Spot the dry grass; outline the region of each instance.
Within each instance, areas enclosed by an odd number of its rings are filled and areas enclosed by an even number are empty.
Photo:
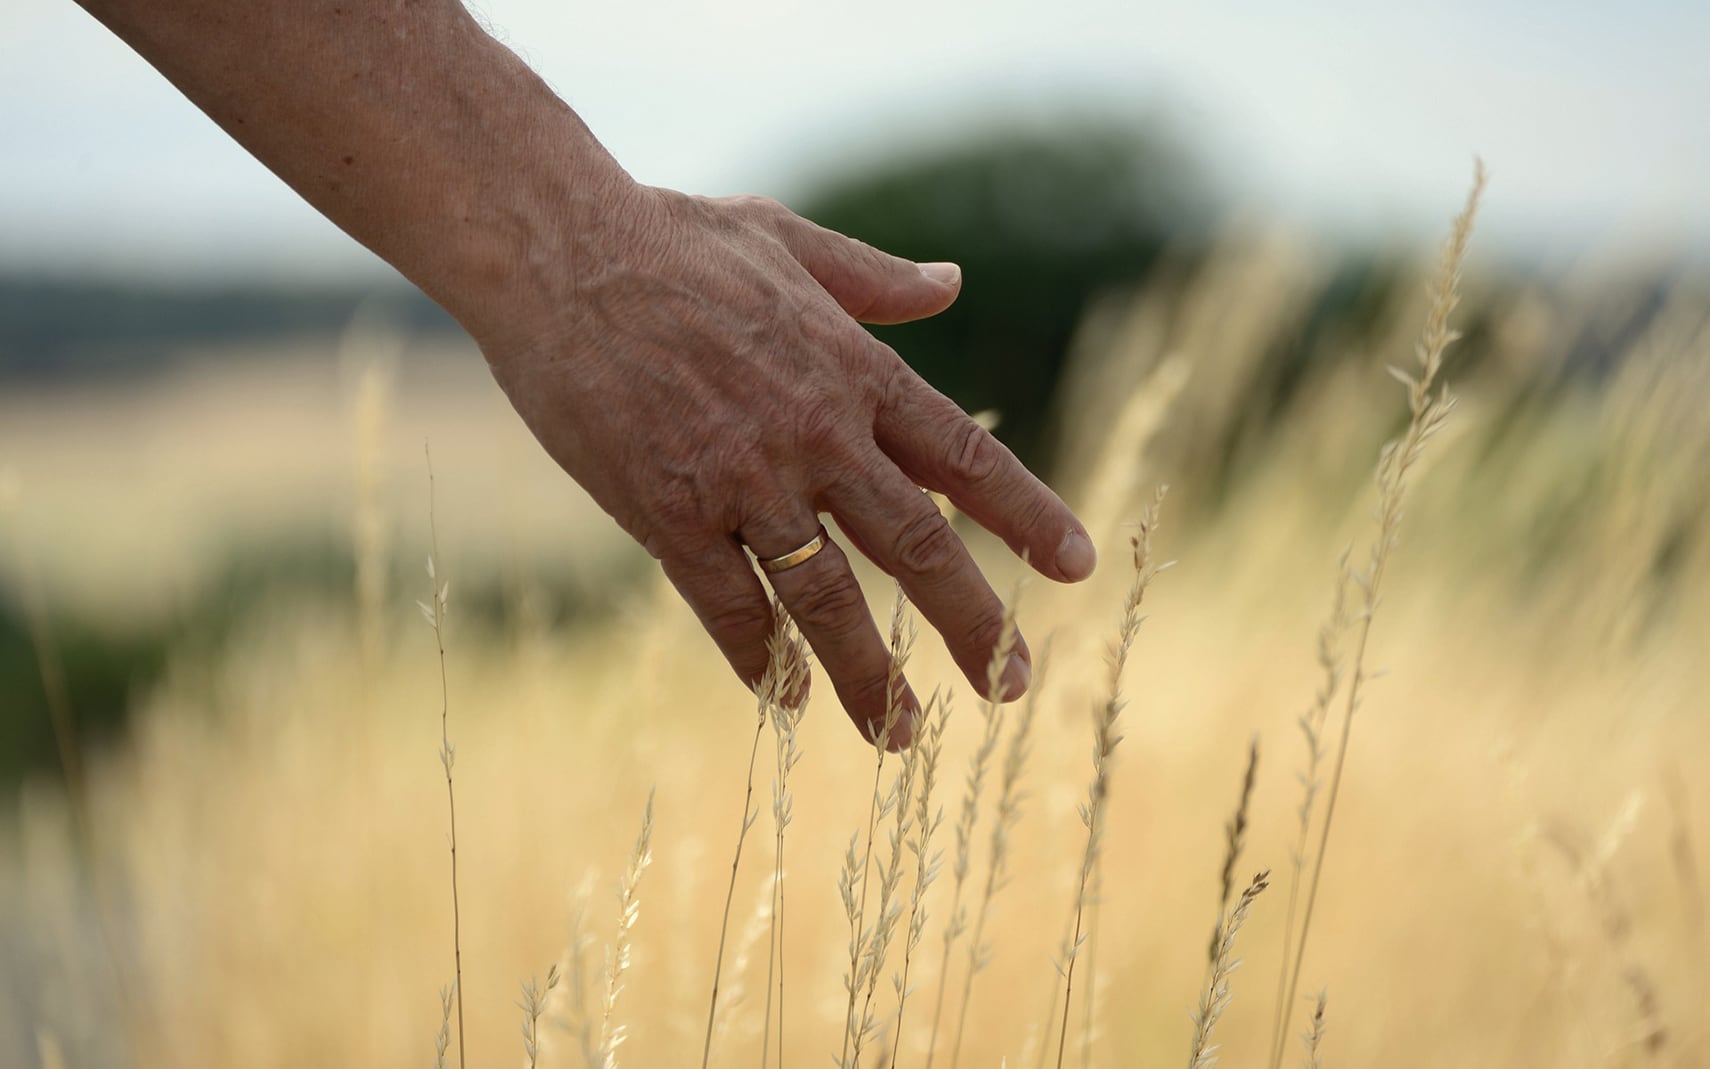
[[[934,850],[933,839],[943,820],[942,806],[935,807],[938,770],[951,711],[951,699],[935,694],[925,710],[910,756],[918,763],[918,785],[914,792],[913,836],[906,841],[915,863],[902,967],[893,982],[897,1005],[889,1063],[893,1065],[899,1060],[903,1032],[904,1010],[913,989],[910,985],[911,971],[915,953],[924,939],[931,915],[926,906],[927,895],[942,869],[942,855]]]
[[[1269,870],[1256,874],[1231,908],[1226,907],[1214,931],[1207,982],[1193,1016],[1194,1029],[1189,1052],[1188,1069],[1209,1069],[1219,1061],[1218,1047],[1210,1042],[1213,1030],[1232,1000],[1231,975],[1241,962],[1233,956],[1234,941],[1260,894],[1268,888]]]
[[[559,979],[558,967],[555,962],[548,970],[544,986],[534,978],[524,981],[521,987],[521,996],[517,1004],[523,1015],[522,1035],[524,1052],[528,1062],[528,1069],[538,1069],[540,1049],[540,1021],[546,1012],[548,999],[557,986]],[[443,1058],[443,1054],[436,1039],[436,1057]]]
[[[1322,1048],[1325,1034],[1328,997],[1327,991],[1321,990],[1316,997],[1314,1009],[1310,1019],[1308,1028],[1301,1038],[1305,1050],[1304,1069],[1323,1069]]]
[[[1450,317],[1459,302],[1462,271],[1487,173],[1480,161],[1464,208],[1454,221],[1431,286],[1431,301],[1424,329],[1416,348],[1418,368],[1411,373],[1391,366],[1390,374],[1406,388],[1410,419],[1402,437],[1384,446],[1378,459],[1376,525],[1366,567],[1338,578],[1336,607],[1322,635],[1333,632],[1342,610],[1343,584],[1350,582],[1362,593],[1361,609],[1355,621],[1351,667],[1325,806],[1310,875],[1304,885],[1304,902],[1299,934],[1285,927],[1283,969],[1288,977],[1278,1002],[1271,1069],[1281,1069],[1291,1015],[1308,944],[1345,769],[1355,715],[1360,709],[1368,677],[1367,652],[1388,565],[1399,538],[1410,477],[1423,459],[1426,445],[1441,433],[1457,402],[1446,385],[1439,384],[1444,354],[1459,335],[1450,325]],[[1301,808],[1303,826],[1310,827],[1318,782],[1320,725],[1303,727],[1309,746],[1305,794]],[[1334,695],[1334,657],[1320,652],[1320,662],[1326,673],[1326,687]],[[1296,863],[1295,874],[1303,872],[1305,863]],[[1291,884],[1290,901],[1296,898],[1296,887]]]
[[[969,759],[955,832],[955,853],[952,868],[952,896],[942,933],[942,953],[938,974],[940,978],[925,1053],[925,1064],[929,1069],[939,1050],[939,1039],[952,955],[959,940],[969,931],[963,899],[964,889],[972,869],[974,846],[984,782],[999,744],[1004,720],[1004,705],[988,698],[980,703],[981,735]],[[987,694],[999,693],[1003,672],[1015,645],[1017,633],[1015,614],[1019,607],[1021,590],[1019,582],[1007,605],[1005,618],[987,667]],[[953,1069],[961,1048],[962,1024],[982,950],[982,933],[977,923],[969,953],[962,1004],[950,1057]]]
[[[446,675],[445,632],[450,587],[448,579],[438,577],[435,559],[438,553],[437,515],[431,454],[424,449],[429,481],[429,520],[431,552],[427,560],[426,571],[431,588],[431,604],[418,602],[418,607],[434,632],[441,694],[440,724],[441,742],[438,757],[445,776],[447,803],[447,819],[450,871],[452,942],[454,970],[451,990],[455,996],[457,1015],[458,1060],[460,1069],[466,1065],[463,1001],[461,923],[457,873],[457,829],[454,778],[455,749],[449,739],[449,688]]]
[[[1087,800],[1078,807],[1078,815],[1086,831],[1071,915],[1070,933],[1054,963],[1063,977],[1062,1024],[1058,1037],[1056,1064],[1061,1069],[1064,1061],[1074,987],[1075,966],[1093,931],[1087,920],[1092,901],[1093,879],[1102,859],[1106,824],[1106,804],[1109,797],[1114,753],[1122,738],[1116,729],[1125,704],[1122,689],[1123,676],[1143,619],[1139,612],[1145,595],[1157,573],[1169,565],[1157,565],[1151,559],[1151,538],[1157,525],[1166,488],[1160,487],[1140,523],[1138,533],[1132,539],[1133,576],[1123,603],[1118,638],[1110,656],[1109,683],[1106,699],[1093,717],[1092,777],[1087,792]]]
[[[786,937],[785,838],[794,813],[789,776],[803,755],[797,737],[805,708],[802,702],[809,676],[809,655],[805,640],[794,630],[780,604],[774,608],[779,628],[772,645],[768,677],[762,681],[762,698],[774,738],[775,776],[773,786],[774,862],[770,887],[766,1012],[762,1024],[762,1069],[767,1063],[767,1037],[771,1027],[773,994],[776,990],[780,1064],[783,1058],[786,985],[781,953]],[[775,972],[777,980],[776,988],[771,984]]]
[[[782,923],[781,900],[785,833],[791,818],[791,800],[788,790],[788,775],[801,756],[794,740],[802,709],[799,696],[809,671],[803,643],[781,604],[773,603],[775,627],[768,643],[769,655],[766,670],[756,689],[757,713],[754,740],[749,754],[741,819],[731,865],[731,876],[719,925],[718,944],[714,959],[706,1034],[702,1056],[703,1069],[709,1064],[717,1020],[718,1004],[731,911],[736,890],[744,844],[759,814],[753,805],[754,776],[762,735],[769,724],[773,730],[776,760],[772,810],[775,842],[770,914],[772,932],[769,938],[767,1007],[763,1029],[769,1040],[771,1017],[772,980],[778,931]]]
[[[439,1030],[435,1033],[434,1046],[434,1069],[448,1069],[452,1026],[452,1019],[455,1002],[455,984],[440,989],[441,1016]]]
[[[879,1038],[880,1021],[874,999],[903,910],[901,890],[906,875],[902,858],[913,827],[915,787],[923,750],[912,746],[897,757],[900,765],[887,789],[881,789],[884,767],[895,727],[907,713],[902,704],[903,680],[918,635],[900,585],[895,586],[890,625],[889,698],[883,724],[873,731],[874,775],[865,833],[853,832],[838,885],[849,924],[849,967],[844,976],[847,1004],[843,1048],[837,1060],[844,1069],[856,1069],[861,1063],[861,1053],[869,1042]],[[889,816],[895,821],[888,834],[888,854],[874,855],[879,825]],[[869,901],[869,887],[877,887],[877,901]]]
[[[1258,771],[1259,750],[1256,738],[1250,745],[1237,806],[1226,828],[1226,848],[1219,880],[1220,890],[1218,910],[1207,953],[1207,979],[1192,1017],[1194,1026],[1188,1061],[1189,1069],[1210,1069],[1217,1061],[1217,1047],[1211,1043],[1212,1033],[1232,999],[1231,975],[1241,962],[1233,956],[1235,937],[1245,922],[1256,899],[1268,886],[1269,870],[1256,874],[1238,899],[1234,897],[1234,874],[1245,848],[1250,805]]]
[[[1021,818],[1024,795],[1020,783],[1029,756],[1040,696],[1046,687],[1049,653],[1047,649],[1040,654],[1030,691],[1024,700],[1009,740],[1001,773],[998,797],[991,825],[985,883],[969,940],[951,1063],[953,1069],[964,1042],[969,1010],[972,1004],[975,977],[991,964],[994,949],[987,937],[987,926],[997,894],[1010,880],[1009,839]],[[940,969],[940,995],[949,986],[947,969]],[[1013,611],[1019,600],[1019,589],[1010,604]]]
[[[665,1065],[818,1064],[861,1036],[860,1064],[1047,1064],[1081,1032],[1081,1057],[1095,1065],[1200,1062],[1215,1040],[1223,1065],[1253,1065],[1274,1054],[1273,976],[1336,989],[1334,1028],[1321,993],[1293,1026],[1307,1065],[1697,1065],[1706,1058],[1703,883],[1710,731],[1701,713],[1710,678],[1698,638],[1710,625],[1710,525],[1698,462],[1710,456],[1701,410],[1710,298],[1687,282],[1604,380],[1561,380],[1543,397],[1511,363],[1567,350],[1612,313],[1535,294],[1494,305],[1472,278],[1464,289],[1510,363],[1454,372],[1464,403],[1414,475],[1406,542],[1385,544],[1381,625],[1358,655],[1376,600],[1370,568],[1326,629],[1320,615],[1337,548],[1372,523],[1353,488],[1379,446],[1420,413],[1389,408],[1373,359],[1323,362],[1264,441],[1211,495],[1190,445],[1242,412],[1232,399],[1313,279],[1275,242],[1243,261],[1235,246],[1183,305],[1145,293],[1107,331],[1102,358],[1113,388],[1086,391],[1086,426],[1113,454],[1094,513],[1107,561],[1144,485],[1176,481],[1169,549],[1185,563],[1145,596],[1154,615],[1125,686],[1146,714],[1127,719],[1113,791],[1107,624],[1134,578],[1111,566],[1085,587],[1029,591],[1026,630],[1055,636],[1033,700],[943,726],[941,694],[911,759],[862,746],[829,700],[761,706],[753,723],[726,668],[663,584],[635,593],[615,620],[574,630],[496,632],[443,613],[444,692],[420,629],[393,603],[377,629],[349,602],[278,597],[212,651],[185,650],[142,706],[131,740],[87,765],[90,849],[122,902],[116,954],[147,1004],[153,1038],[128,1054],[140,1066],[416,1065],[448,1061],[457,995],[476,1063],[522,1055],[532,1065]],[[64,799],[32,784],[0,831],[0,895],[9,950],[0,993],[0,1061],[115,1064],[120,1016]],[[445,988],[445,776],[423,757],[443,743],[444,694],[456,697],[461,982]],[[1052,968],[1069,907],[1089,905],[1088,844],[1101,847],[1097,1001],[1078,966],[1071,1003]],[[442,478],[438,573],[504,546],[462,479]],[[1253,733],[1306,741],[1304,786],[1272,760],[1222,834],[1236,754]],[[1322,869],[1308,953],[1283,904],[1238,873]],[[723,870],[759,815],[747,768],[772,766],[773,863],[755,839]],[[955,767],[978,775],[944,829],[926,784]],[[19,500],[37,540],[73,484],[39,497],[28,469]],[[909,660],[916,681],[955,679],[948,656],[926,635]],[[1100,709],[1102,770],[1075,823],[1086,780],[1086,709]],[[523,989],[524,1048],[510,992],[560,946],[558,981]],[[404,459],[377,451],[378,470],[419,487],[419,432]],[[419,523],[376,541],[369,523],[356,536],[418,561]],[[1430,306],[1386,308],[1398,349]],[[423,414],[405,388],[386,417],[413,431]],[[1334,851],[1323,849],[1323,802],[1339,790]],[[1001,579],[1020,570],[975,536],[975,548]],[[1344,729],[1356,677],[1373,713]],[[1185,1036],[1181,1011],[1199,992],[1199,1038]],[[566,888],[620,886],[576,909]],[[642,869],[649,860],[647,922],[635,923]],[[545,471],[524,495],[564,493]],[[1252,972],[1233,972],[1236,928]],[[460,447],[436,436],[436,454],[456,464]],[[1203,921],[1220,906],[1209,962]],[[953,955],[933,935],[960,924]],[[379,494],[386,515],[418,515]]]
[[[629,1027],[616,1019],[617,1003],[624,986],[624,979],[632,961],[632,932],[639,915],[639,886],[642,875],[652,863],[652,841],[654,822],[654,795],[650,792],[643,814],[641,827],[618,886],[618,911],[614,935],[607,944],[596,1064],[599,1069],[616,1069],[617,1049],[628,1039]]]
[[[442,490],[459,515],[446,529],[446,554],[466,579],[492,571],[526,585],[530,573],[557,572],[595,589],[616,564],[630,560],[628,540],[599,508],[573,490],[516,419],[473,345],[410,343],[357,337],[336,353],[296,348],[209,354],[162,380],[83,389],[7,384],[0,397],[0,483],[16,482],[17,508],[0,519],[29,550],[30,566],[58,607],[82,611],[108,625],[159,622],[208,589],[233,549],[311,537],[349,540],[359,562],[386,550],[415,574],[427,549],[427,530],[420,521],[422,441],[433,438]],[[8,590],[21,589],[18,563],[0,553],[0,580]],[[364,596],[385,596],[380,572],[364,574]]]

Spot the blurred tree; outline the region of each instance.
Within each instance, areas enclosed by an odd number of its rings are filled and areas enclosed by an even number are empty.
[[[872,329],[927,379],[970,411],[992,408],[1003,413],[999,436],[1027,462],[1045,464],[1043,424],[1069,343],[1089,299],[1101,289],[1138,282],[1166,247],[1199,243],[1208,217],[1197,170],[1171,139],[1153,125],[1076,115],[1047,125],[992,129],[840,179],[792,206],[808,218],[897,255],[922,261],[953,260],[964,268],[964,291],[951,310],[921,323]]]
[[[59,618],[41,622],[51,636],[54,654],[63,671],[79,744],[90,747],[110,740],[121,728],[126,715],[132,686],[139,680],[152,680],[164,664],[166,649],[128,636],[118,637]],[[22,611],[0,597],[0,788],[10,789],[26,772],[55,772],[60,770],[59,755],[35,646]]]
[[[405,285],[294,287],[262,283],[238,284],[16,276],[0,275],[0,384],[7,380],[144,376],[172,366],[193,346],[295,336],[335,337],[364,303],[376,304],[390,322],[415,333],[455,331],[456,324],[424,295]]]

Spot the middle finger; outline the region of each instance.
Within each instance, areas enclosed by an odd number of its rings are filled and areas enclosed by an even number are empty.
[[[808,642],[833,685],[846,712],[870,742],[882,731],[893,700],[890,687],[891,657],[874,622],[861,589],[842,550],[826,535],[824,547],[803,562],[766,576]],[[759,559],[782,557],[809,542],[821,528],[816,512],[806,502],[745,525],[739,535]],[[908,745],[918,702],[905,681],[900,679],[894,700],[900,710],[886,746],[894,750]]]
[[[1012,700],[1024,693],[1030,680],[1030,653],[1018,632],[1002,667],[997,693],[991,693],[989,674],[992,657],[1001,642],[1006,610],[949,522],[931,499],[876,448],[866,461],[845,475],[827,497],[840,525],[848,529],[854,540],[878,565],[898,579],[909,598],[943,638],[955,662],[978,691],[990,698]]]

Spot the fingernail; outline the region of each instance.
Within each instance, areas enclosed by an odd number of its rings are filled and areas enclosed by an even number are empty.
[[[1058,571],[1070,581],[1080,581],[1091,575],[1096,567],[1097,559],[1096,551],[1088,538],[1077,530],[1071,530],[1064,538],[1058,549],[1056,563]]]
[[[919,269],[924,276],[937,283],[947,286],[957,286],[961,280],[961,268],[954,263],[942,262],[918,264]]]
[[[1003,700],[1012,701],[1022,696],[1026,691],[1031,681],[1031,668],[1018,652],[1012,652],[1009,656],[1002,675],[1003,693]]]

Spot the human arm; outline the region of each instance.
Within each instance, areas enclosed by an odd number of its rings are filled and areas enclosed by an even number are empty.
[[[763,668],[771,608],[736,539],[771,557],[805,542],[828,511],[851,541],[899,580],[980,690],[1003,609],[953,531],[916,486],[940,490],[1055,579],[1079,579],[1092,570],[1092,548],[1067,508],[996,442],[854,322],[898,322],[938,313],[956,297],[960,277],[949,267],[919,268],[822,229],[761,198],[706,200],[634,183],[572,112],[519,60],[449,0],[251,0],[85,0],[84,6],[132,45],[221,126],[329,218],[396,267],[458,319],[481,346],[500,384],[546,450],[659,561],[741,677],[752,682]],[[772,580],[858,725],[882,720],[889,660],[842,552],[835,546]],[[1012,698],[1026,686],[1024,643],[1004,690]]]

